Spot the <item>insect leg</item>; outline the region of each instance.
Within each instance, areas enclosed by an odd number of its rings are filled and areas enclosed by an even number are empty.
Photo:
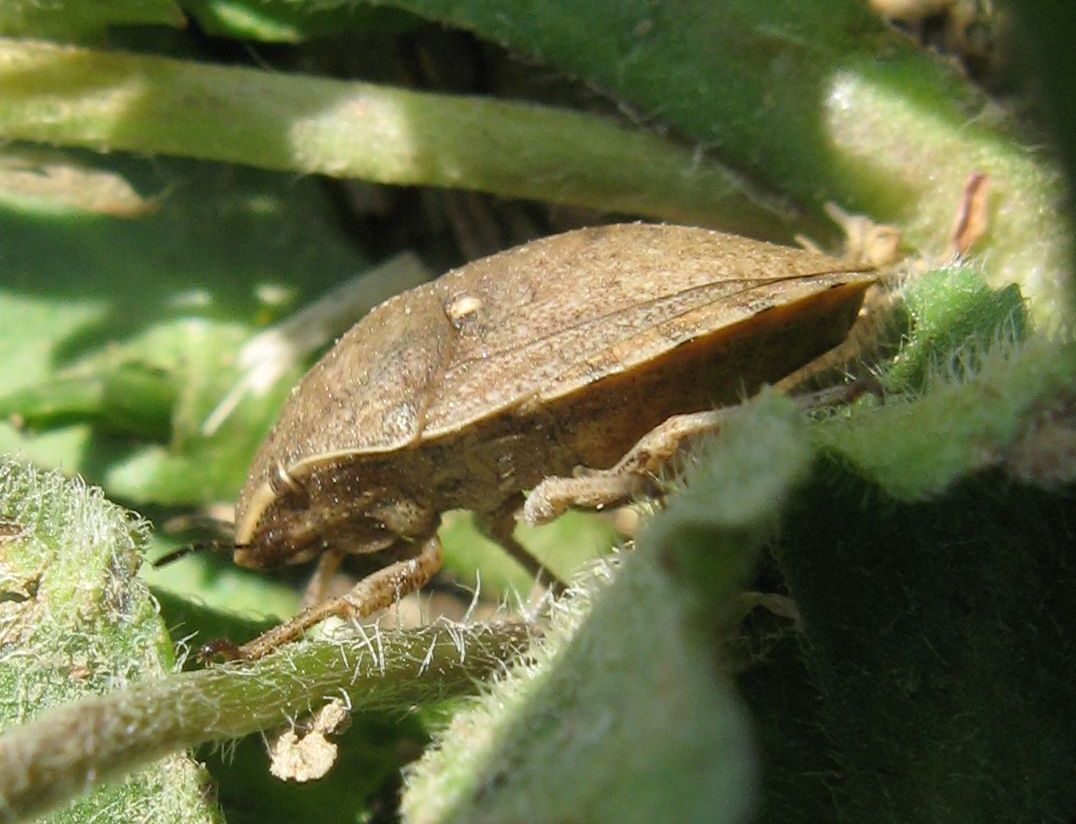
[[[362,579],[345,595],[324,601],[305,610],[287,622],[271,629],[239,648],[238,657],[249,659],[259,658],[273,651],[282,645],[298,638],[307,630],[329,617],[337,616],[358,620],[393,604],[405,595],[418,589],[430,580],[441,566],[442,550],[439,539],[434,535],[426,539],[415,556],[394,563]]]
[[[534,525],[550,521],[571,507],[601,509],[626,503],[644,494],[655,492],[661,475],[674,468],[674,460],[694,440],[718,430],[735,406],[670,417],[641,438],[617,464],[608,470],[592,470],[577,468],[575,477],[548,477],[538,484],[528,497],[522,511],[522,522]],[[875,391],[872,382],[865,381],[833,387],[793,398],[799,409],[806,411],[836,404],[848,403],[865,392]]]
[[[513,533],[517,522],[516,516],[523,505],[522,495],[513,495],[492,512],[480,513],[476,516],[476,524],[482,533],[496,542],[513,558],[521,564],[534,579],[548,581],[551,589],[561,592],[566,583],[545,567],[521,544],[515,538]]]
[[[544,479],[529,495],[523,509],[522,520],[529,524],[541,524],[553,519],[570,507],[600,509],[629,502],[652,488],[659,477],[691,440],[718,429],[728,413],[729,409],[717,409],[671,417],[648,433],[614,466],[607,470],[577,470],[577,477],[552,477]]]
[[[328,549],[320,555],[315,569],[304,590],[300,607],[305,610],[318,604],[326,599],[330,584],[347,554],[340,549]]]

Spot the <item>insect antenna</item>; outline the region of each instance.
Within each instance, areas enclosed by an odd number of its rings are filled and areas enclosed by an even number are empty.
[[[193,542],[182,545],[158,558],[152,562],[153,568],[160,568],[196,552],[214,551],[216,552],[247,548],[248,544],[238,544],[233,541],[215,539],[207,541]]]
[[[231,520],[204,513],[195,513],[175,516],[166,520],[162,526],[162,533],[171,534],[194,531],[203,533],[208,532],[217,536],[212,539],[185,543],[155,560],[152,566],[159,568],[196,552],[215,551],[230,551],[242,547],[235,544],[234,537],[234,524]]]

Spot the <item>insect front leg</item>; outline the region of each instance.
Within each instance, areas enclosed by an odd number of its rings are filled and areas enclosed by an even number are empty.
[[[239,648],[237,657],[248,659],[259,658],[275,650],[280,646],[298,638],[307,630],[330,617],[337,616],[357,621],[389,606],[426,584],[441,567],[442,549],[440,541],[435,534],[427,538],[413,557],[398,561],[358,581],[349,592],[339,597],[331,598],[306,609],[287,622],[266,632]]]
[[[552,520],[571,507],[598,509],[626,503],[653,489],[656,481],[691,440],[718,430],[730,410],[717,409],[671,417],[641,438],[616,465],[606,470],[578,470],[575,477],[552,477],[544,479],[529,495],[523,508],[522,519],[525,523],[536,525]]]

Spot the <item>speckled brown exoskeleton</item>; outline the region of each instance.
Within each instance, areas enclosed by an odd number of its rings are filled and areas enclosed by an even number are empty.
[[[320,559],[322,570],[333,569],[346,554],[388,553],[393,560],[341,597],[324,601],[239,649],[247,657],[259,656],[332,614],[362,617],[424,584],[439,568],[442,550],[436,534],[441,512],[461,507],[477,512],[492,534],[511,548],[510,529],[519,510],[530,523],[548,520],[570,505],[602,507],[640,494],[687,439],[716,425],[719,409],[790,373],[844,339],[873,277],[825,256],[698,228],[631,224],[579,230],[542,239],[471,263],[386,301],[345,334],[295,388],[254,461],[237,506],[235,563],[256,568]]]

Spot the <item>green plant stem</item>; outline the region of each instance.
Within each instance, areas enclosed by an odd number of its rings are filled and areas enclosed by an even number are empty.
[[[523,624],[505,624],[468,627],[433,626],[411,631],[381,632],[373,629],[348,639],[291,644],[257,662],[219,666],[142,683],[112,694],[58,707],[0,737],[0,818],[16,821],[41,814],[103,780],[115,780],[137,767],[175,751],[206,742],[236,738],[255,731],[280,726],[314,709],[327,699],[345,695],[354,709],[404,711],[409,707],[472,691],[478,680],[499,670],[528,642],[531,630]]]
[[[14,40],[0,40],[0,137],[98,149],[170,154],[251,165],[268,169],[321,174],[395,184],[458,187],[682,221],[709,223],[758,234],[783,225],[770,207],[757,202],[740,180],[720,167],[654,135],[622,128],[603,118],[540,106],[415,92],[368,84]]]

